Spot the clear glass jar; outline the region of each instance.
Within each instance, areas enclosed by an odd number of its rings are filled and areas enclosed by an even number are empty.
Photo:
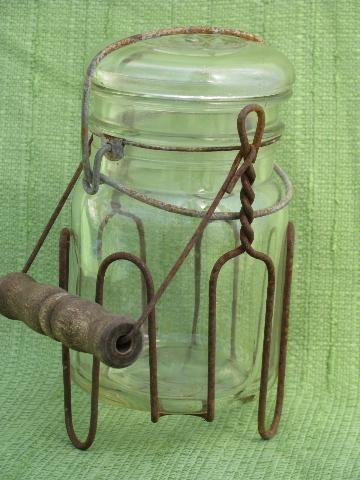
[[[137,144],[177,147],[239,145],[236,120],[242,107],[255,101],[264,107],[266,114],[265,146],[260,149],[255,166],[256,173],[254,209],[265,209],[279,202],[282,191],[272,167],[279,157],[277,140],[282,130],[278,109],[280,102],[289,95],[294,77],[292,67],[279,52],[264,45],[260,40],[220,34],[188,34],[144,40],[111,53],[98,67],[92,83],[91,112],[91,129],[94,134],[92,161],[106,134],[125,139],[137,145],[126,144],[123,159],[115,161],[104,156],[101,172],[122,184],[155,199],[181,207],[206,212],[228,173],[237,151],[185,152],[146,149]],[[209,279],[213,265],[219,257],[239,244],[239,220],[213,220],[207,227],[201,240],[187,258],[156,307],[157,331],[158,385],[161,410],[170,413],[195,413],[201,411],[207,396],[207,363]],[[72,202],[72,223],[73,237],[70,268],[70,288],[81,296],[94,299],[97,271],[104,257],[118,251],[129,252],[141,257],[150,269],[156,288],[160,285],[199,223],[199,218],[172,213],[141,202],[102,184],[97,195],[87,195],[79,183]],[[219,277],[217,303],[216,392],[217,405],[254,395],[259,390],[266,292],[266,272],[263,264],[245,255],[226,263]],[[277,274],[269,383],[275,380],[278,360],[283,281],[285,236],[289,212],[284,208],[275,213],[254,219],[255,248],[272,256]],[[143,410],[150,410],[147,325],[143,325],[144,345],[140,358],[132,365],[121,370],[101,365],[100,392],[103,397],[128,407]],[[138,319],[146,303],[141,274],[128,261],[112,264],[106,276],[104,305],[109,311]],[[73,352],[73,377],[78,384],[88,389],[91,381],[91,356]],[[220,202],[217,212],[235,212],[240,210],[238,186]],[[256,118],[250,116],[247,127],[250,136],[254,129]]]

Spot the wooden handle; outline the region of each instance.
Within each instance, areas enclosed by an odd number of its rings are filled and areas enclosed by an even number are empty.
[[[93,354],[102,362],[112,367],[123,368],[132,364],[138,357],[142,349],[143,339],[141,332],[137,332],[127,344],[121,344],[121,338],[128,334],[133,325],[132,319],[122,316],[117,316],[105,311],[101,305],[75,295],[70,294],[61,288],[39,283],[25,273],[15,272],[0,278],[0,313],[10,319],[20,320],[37,332],[50,337],[77,351]]]

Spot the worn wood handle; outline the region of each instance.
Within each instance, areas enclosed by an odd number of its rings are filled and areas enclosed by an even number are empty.
[[[140,331],[135,333],[129,342],[123,344],[120,339],[128,334],[133,325],[132,320],[126,317],[114,315],[108,312],[99,304],[69,293],[61,288],[39,283],[25,273],[15,272],[0,278],[0,314],[10,319],[20,320],[37,332],[50,337],[77,351],[93,354],[101,361],[111,367],[122,368],[129,366],[137,359],[142,349],[143,337]]]

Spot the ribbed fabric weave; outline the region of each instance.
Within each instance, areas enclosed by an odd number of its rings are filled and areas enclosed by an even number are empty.
[[[280,162],[295,183],[296,195],[290,211],[297,232],[286,398],[282,423],[277,437],[268,442],[260,441],[256,431],[256,403],[249,403],[219,414],[212,425],[191,417],[165,417],[156,425],[151,424],[148,415],[101,404],[97,442],[87,454],[76,450],[68,443],[63,423],[60,345],[32,332],[22,324],[4,319],[0,321],[1,372],[0,377],[0,478],[4,480],[39,479],[215,480],[360,479],[360,297],[359,158],[360,136],[358,79],[360,72],[360,3],[355,0],[278,0],[238,1],[234,0],[108,1],[78,0],[1,2],[0,59],[1,85],[0,118],[1,199],[0,216],[1,275],[21,268],[36,238],[80,159],[80,124],[81,84],[86,63],[99,47],[114,39],[161,27],[187,25],[216,25],[236,28],[264,35],[266,40],[283,51],[294,64],[297,75],[294,95],[284,110],[285,131]],[[67,207],[31,273],[39,280],[56,283],[58,233],[61,226],[69,225],[69,211]],[[89,400],[87,395],[74,388],[76,424],[83,433],[88,422]]]

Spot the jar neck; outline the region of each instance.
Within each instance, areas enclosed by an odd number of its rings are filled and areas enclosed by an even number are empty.
[[[150,192],[199,195],[206,197],[216,194],[226,177],[237,153],[236,151],[204,152],[185,152],[159,151],[130,146],[126,146],[124,156],[120,161],[112,161],[104,157],[102,169],[103,173],[129,187],[142,192]],[[278,144],[274,143],[263,147],[259,150],[255,166],[256,175],[255,186],[265,182],[270,179],[273,168],[275,152]],[[94,154],[101,144],[98,138],[94,143]]]

